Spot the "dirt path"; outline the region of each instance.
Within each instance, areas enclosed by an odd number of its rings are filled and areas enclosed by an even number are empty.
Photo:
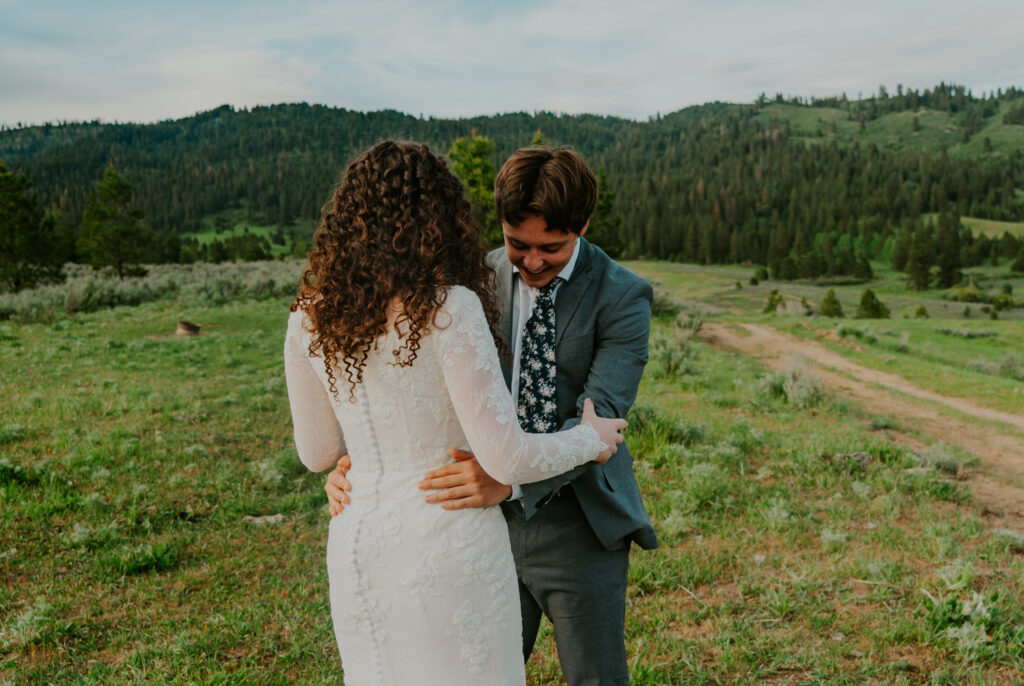
[[[812,341],[801,340],[764,325],[745,323],[740,326],[750,335],[742,335],[725,323],[705,322],[698,334],[708,344],[760,358],[771,369],[782,369],[804,361],[821,379],[826,388],[852,399],[875,414],[892,416],[902,424],[950,445],[959,445],[979,459],[982,467],[969,476],[975,500],[983,507],[995,526],[1003,526],[1024,532],[1024,440],[1016,432],[1024,432],[1024,417],[979,406],[966,399],[946,397],[919,387],[897,375],[861,366]],[[923,447],[920,442],[905,434],[893,431],[892,438],[917,450]],[[967,416],[998,423],[994,426],[944,412],[945,407]]]

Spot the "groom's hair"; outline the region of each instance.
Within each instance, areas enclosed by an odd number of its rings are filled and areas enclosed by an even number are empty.
[[[499,220],[516,227],[530,216],[541,216],[546,220],[548,230],[578,233],[584,228],[595,207],[597,192],[597,184],[593,173],[581,156],[570,149],[535,146],[516,151],[505,163],[497,175],[494,191],[496,212]]]

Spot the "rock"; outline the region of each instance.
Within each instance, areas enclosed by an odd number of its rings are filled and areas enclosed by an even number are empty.
[[[284,523],[286,519],[284,515],[279,513],[279,514],[260,516],[256,516],[248,515],[244,516],[244,520],[256,526],[272,525],[276,525]]]
[[[185,336],[198,335],[200,332],[200,325],[184,320],[178,321],[176,332],[175,330],[175,335],[180,336]]]

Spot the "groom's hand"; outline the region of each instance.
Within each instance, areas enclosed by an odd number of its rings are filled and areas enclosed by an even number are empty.
[[[512,487],[501,483],[495,480],[481,468],[472,452],[451,449],[450,454],[457,462],[429,471],[417,487],[422,490],[435,491],[424,498],[426,503],[441,503],[441,507],[447,510],[470,508],[481,508],[495,505],[507,499],[512,492]]]
[[[347,492],[351,491],[351,486],[346,477],[348,471],[351,467],[351,457],[347,454],[339,459],[334,469],[328,474],[326,483],[324,488],[328,498],[330,513],[332,517],[341,513],[346,505],[351,502]]]

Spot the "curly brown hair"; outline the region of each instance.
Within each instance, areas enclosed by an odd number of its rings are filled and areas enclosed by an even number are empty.
[[[341,360],[353,400],[356,385],[362,382],[366,357],[377,340],[387,332],[389,303],[396,297],[402,302],[400,347],[394,351],[394,364],[409,366],[415,361],[421,341],[447,297],[447,287],[461,285],[477,293],[493,333],[500,318],[494,293],[495,273],[490,267],[460,181],[449,170],[444,160],[430,152],[427,146],[411,142],[383,141],[362,154],[350,164],[322,211],[322,220],[314,235],[314,246],[302,278],[302,290],[291,309],[302,308],[311,319],[313,336],[307,351],[314,357],[323,357],[331,392],[337,397],[334,363]]]

